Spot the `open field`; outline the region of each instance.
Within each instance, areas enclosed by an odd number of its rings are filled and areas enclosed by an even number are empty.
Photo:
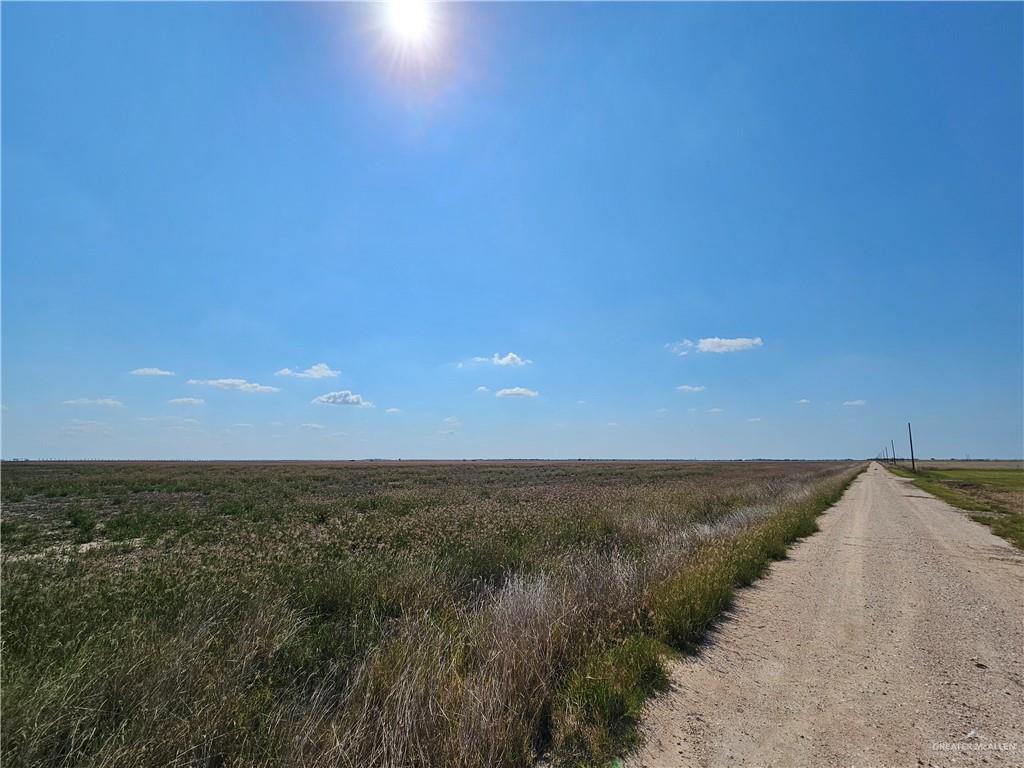
[[[1018,460],[945,460],[929,459],[927,460],[917,460],[917,466],[929,469],[1009,469],[1024,470],[1024,461]],[[907,461],[901,460],[906,465]]]
[[[994,467],[995,462],[929,462],[919,464],[917,473],[913,473],[905,466],[889,466],[890,471],[910,479],[918,487],[969,513],[971,518],[992,528],[993,532],[1024,550],[1024,469],[1014,465],[1020,462],[999,462],[1000,466]]]
[[[730,601],[735,588],[755,581],[792,540],[814,531],[816,515],[836,500],[863,464],[794,462],[674,463],[555,462],[469,463],[7,463],[2,467],[4,764],[33,766],[292,765],[521,766],[544,752],[563,765],[596,763],[631,742],[644,697],[665,684],[663,661],[675,651],[691,648]]]

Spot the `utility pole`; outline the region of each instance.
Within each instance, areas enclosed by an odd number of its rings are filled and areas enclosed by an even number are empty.
[[[908,421],[908,433],[910,445],[911,458],[912,464],[912,471],[916,472],[916,465],[914,455],[913,443],[911,425]]]
[[[883,447],[883,461],[888,464],[888,449],[885,447]]]
[[[890,443],[892,447],[892,462],[895,466],[896,462],[896,454],[894,444],[894,442],[891,438]]]

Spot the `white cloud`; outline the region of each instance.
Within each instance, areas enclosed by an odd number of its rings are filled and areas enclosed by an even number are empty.
[[[340,375],[340,371],[334,370],[324,363],[317,363],[303,371],[296,371],[289,368],[284,368],[276,372],[275,375],[282,376],[288,376],[297,378],[312,379],[316,379],[336,377]]]
[[[392,407],[385,409],[385,413],[388,414],[397,414],[402,413],[402,410],[396,407]]]
[[[205,404],[205,400],[201,398],[191,397],[182,397],[178,398],[173,398],[167,401],[169,404],[180,405],[201,405]]]
[[[811,403],[810,399],[802,398],[799,400],[795,402],[798,404],[803,405],[807,405]]]
[[[203,385],[212,386],[221,389],[231,389],[246,392],[256,392],[263,393],[280,392],[279,388],[246,381],[245,379],[229,378],[207,380],[189,379],[187,383],[194,385]]]
[[[110,397],[92,399],[88,398],[79,398],[63,401],[63,405],[91,405],[107,407],[123,407],[123,402]]]
[[[109,425],[103,422],[91,420],[79,420],[75,419],[63,429],[65,434],[74,436],[83,435],[89,435],[110,434],[112,430]]]
[[[142,376],[175,376],[174,372],[167,371],[156,367],[144,367],[135,369],[129,372],[131,375]]]
[[[662,407],[664,408],[660,408],[656,409],[655,413],[661,415],[669,413],[669,409]]]
[[[710,338],[703,338],[698,341],[697,346],[698,351],[704,353],[725,353],[741,351],[753,349],[763,345],[762,337],[748,338],[741,337],[737,338],[724,338],[712,337]]]
[[[747,338],[743,337],[729,338],[710,337],[700,339],[695,343],[689,339],[669,343],[664,346],[677,356],[684,356],[694,349],[701,353],[721,353],[734,352],[752,349],[763,346],[763,341],[761,337]]]
[[[532,363],[531,360],[521,358],[521,357],[513,352],[509,352],[505,355],[501,356],[497,353],[494,354],[491,360],[493,364],[500,366],[524,366]]]
[[[512,397],[524,397],[531,398],[539,396],[539,392],[523,387],[512,387],[498,390],[495,396],[499,398]]]
[[[502,356],[500,353],[494,353],[491,357],[477,356],[471,358],[467,363],[471,365],[482,364],[491,364],[504,367],[510,366],[515,367],[519,367],[532,364],[532,360],[526,359],[511,351]],[[465,363],[458,363],[459,368],[465,367]]]
[[[316,423],[304,423],[299,425],[299,429],[312,430],[322,430],[326,428],[324,426]]]
[[[665,347],[678,356],[684,356],[688,354],[690,350],[694,347],[694,343],[688,339],[683,340],[666,344]]]
[[[461,420],[455,416],[450,416],[443,419],[444,424],[454,429],[460,428],[462,424]]]
[[[165,429],[182,431],[180,430],[193,429],[202,422],[193,418],[183,418],[172,416],[159,416],[157,417],[137,417],[137,421],[144,423],[154,423],[159,424]]]
[[[608,422],[607,425],[609,427],[616,427],[620,426],[618,422]]]
[[[716,407],[708,410],[708,413],[722,413],[724,409]]]
[[[675,388],[680,392],[689,393],[697,393],[705,391],[706,387],[702,385],[681,385]]]
[[[753,417],[748,419],[749,422],[758,422],[762,421],[761,417]]]
[[[852,400],[844,401],[842,405],[849,407],[857,407],[866,405],[866,400],[861,399]]]
[[[347,389],[339,391],[326,393],[315,398],[311,402],[312,404],[325,405],[347,405],[362,408],[370,408],[374,407],[373,403],[366,400],[359,394],[353,393]]]
[[[477,387],[475,391],[478,393],[487,393],[491,391],[489,387],[482,385]]]
[[[455,430],[453,429],[450,429],[446,430],[438,430],[437,434],[442,435],[450,435],[455,434]]]
[[[234,428],[251,429],[254,425],[250,423],[237,423],[232,425]]]

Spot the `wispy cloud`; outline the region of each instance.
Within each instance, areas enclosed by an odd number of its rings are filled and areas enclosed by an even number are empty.
[[[866,400],[862,399],[857,399],[855,400],[848,400],[843,402],[842,405],[848,407],[858,407],[866,405]]]
[[[161,423],[167,425],[175,424],[180,425],[187,424],[192,425],[196,425],[200,423],[196,418],[184,418],[173,416],[156,416],[154,417],[137,417],[137,421],[144,423]]]
[[[462,426],[462,422],[458,417],[454,416],[450,416],[443,419],[443,423],[448,427],[453,429],[457,429]]]
[[[112,397],[106,397],[104,398],[78,398],[63,401],[62,405],[70,405],[74,406],[81,405],[86,405],[108,407],[123,407],[124,403]]]
[[[194,385],[204,385],[227,390],[234,390],[253,393],[267,393],[280,392],[279,388],[260,384],[236,378],[223,378],[210,380],[189,379],[187,383]]]
[[[471,358],[468,362],[469,365],[488,364],[504,367],[510,366],[515,367],[519,367],[532,364],[532,360],[526,359],[511,351],[503,355],[499,353],[494,353],[491,357],[479,356]],[[457,367],[465,367],[466,363],[459,363]]]
[[[316,431],[325,429],[324,426],[317,423],[304,423],[299,425],[299,429]]]
[[[175,376],[174,372],[167,371],[156,367],[144,367],[135,369],[129,372],[131,375],[140,376]]]
[[[700,339],[695,343],[689,339],[669,343],[664,346],[677,356],[684,356],[694,349],[701,353],[724,353],[735,352],[753,349],[763,346],[763,341],[761,337],[748,338],[744,337],[730,338],[709,337]]]
[[[166,401],[170,404],[177,405],[202,405],[206,402],[203,398],[189,397],[181,397],[179,398],[173,398]]]
[[[753,349],[762,346],[763,342],[761,337],[747,338],[742,337],[734,338],[724,338],[712,337],[710,338],[703,338],[698,341],[697,348],[699,352],[706,353],[728,353]]]
[[[750,422],[760,422],[762,421],[761,417],[752,417],[747,419]]]
[[[250,429],[254,428],[254,425],[250,423],[236,423],[232,425],[233,428]]]
[[[326,363],[317,363],[302,371],[294,370],[288,368],[284,368],[276,371],[275,375],[307,379],[319,379],[336,377],[340,375],[340,371],[331,369]]]
[[[92,435],[90,436],[111,434],[112,430],[110,426],[104,422],[92,420],[74,420],[63,428],[63,432],[68,435],[73,436]]]
[[[705,391],[706,387],[702,385],[681,385],[675,388],[680,392],[689,393],[697,393]]]
[[[402,409],[395,407],[391,407],[384,410],[386,414],[398,414],[402,413]]]
[[[708,410],[708,413],[722,413],[724,409],[716,407],[715,407]]]
[[[512,387],[510,388],[504,388],[497,391],[495,396],[499,398],[514,397],[521,397],[532,398],[538,396],[540,392],[523,387]]]
[[[801,405],[807,405],[811,403],[810,399],[802,398],[795,402]]]
[[[311,402],[312,404],[323,405],[338,405],[353,406],[361,408],[370,408],[374,407],[373,403],[364,399],[361,395],[347,390],[326,393],[315,398]]]
[[[482,385],[477,387],[475,391],[478,393],[487,393],[491,391],[489,387]]]
[[[689,355],[690,350],[694,347],[694,343],[690,339],[685,339],[680,341],[668,343],[664,346],[674,354],[681,356]]]

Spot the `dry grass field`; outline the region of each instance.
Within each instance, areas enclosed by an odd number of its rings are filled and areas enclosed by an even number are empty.
[[[839,496],[864,464],[813,462],[109,463],[15,463],[2,465],[3,763],[24,766],[278,766],[283,765],[524,766],[546,753],[557,764],[597,764],[630,743],[643,699],[664,684],[663,659],[693,646],[729,602],[734,589],[755,580],[792,540],[815,530],[814,517]]]

